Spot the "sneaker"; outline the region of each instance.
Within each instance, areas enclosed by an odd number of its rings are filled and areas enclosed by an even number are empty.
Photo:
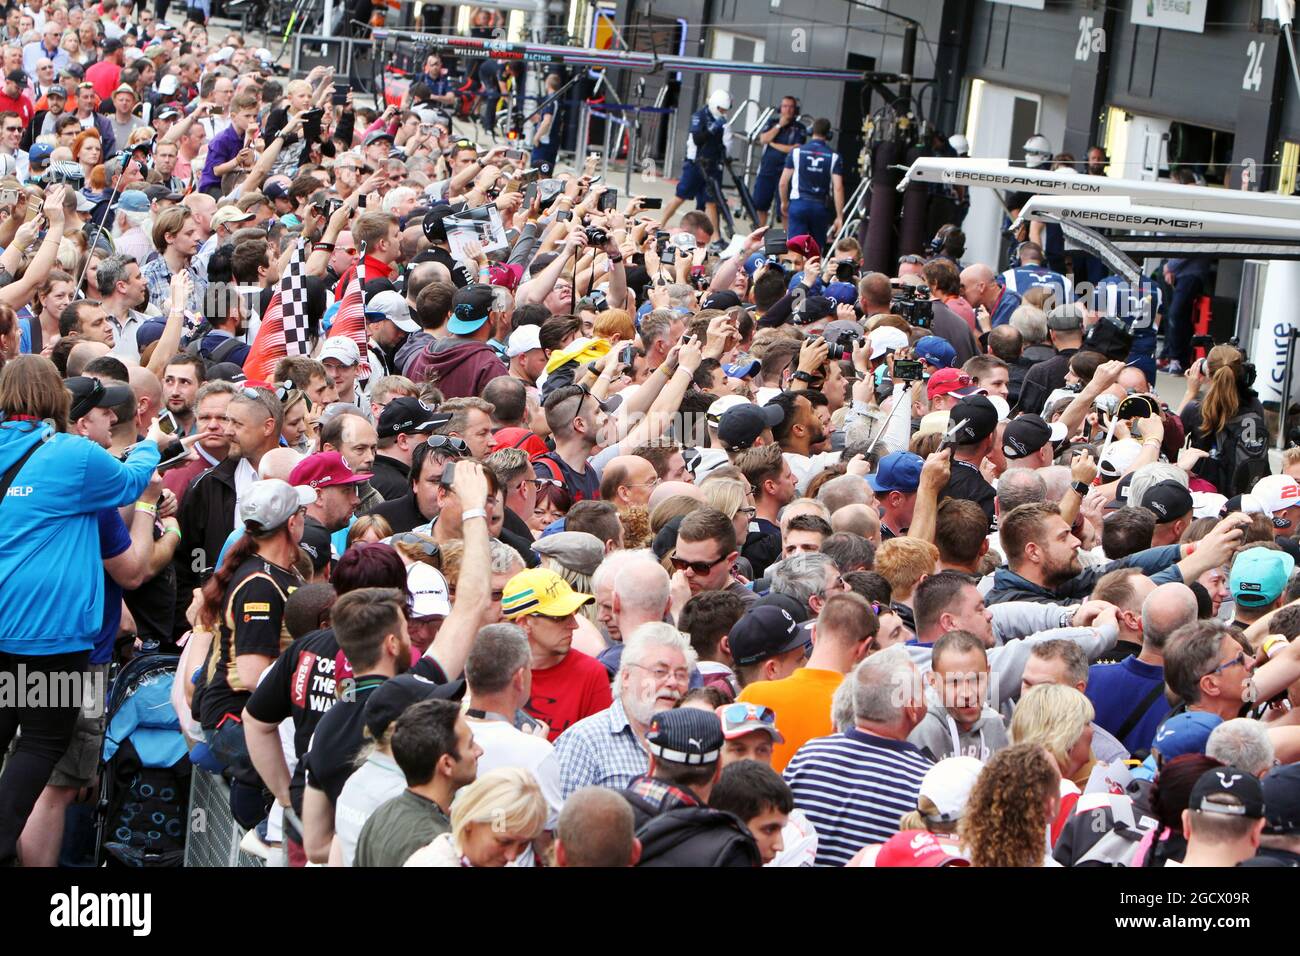
[[[256,827],[246,832],[240,843],[240,850],[248,855],[269,861],[275,853],[279,851],[279,845],[272,845],[264,842],[262,835]]]
[[[1170,360],[1164,370],[1167,374],[1175,376],[1181,376],[1184,374],[1184,370],[1181,364],[1176,360]]]

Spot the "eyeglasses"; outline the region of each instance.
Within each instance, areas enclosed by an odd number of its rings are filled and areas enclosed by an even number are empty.
[[[1203,676],[1212,676],[1238,665],[1245,667],[1249,659],[1244,649],[1233,658],[1221,664]]]
[[[752,519],[756,516],[757,512],[756,507],[746,507],[737,508],[737,513],[742,514]]]
[[[427,556],[435,558],[440,557],[440,549],[437,543],[424,536],[411,532],[402,532],[388,537],[387,542],[390,546],[403,544],[416,547]]]
[[[635,483],[629,483],[623,487],[655,487],[660,483],[660,479],[656,476],[647,481]]]
[[[697,576],[702,576],[707,574],[717,565],[726,559],[727,555],[725,554],[710,562],[698,561],[688,561],[675,556],[670,559],[671,563],[675,570],[682,571],[689,570]]]
[[[724,735],[747,723],[756,722],[775,728],[775,712],[767,706],[742,702],[738,702],[719,707],[716,712],[723,724]]]
[[[671,677],[680,683],[689,683],[690,675],[686,668],[673,669],[660,665],[653,668],[637,663],[629,665],[645,670],[653,676],[657,682],[661,682]]]
[[[429,437],[427,444],[431,451],[439,451],[445,454],[449,452],[457,456],[468,456],[469,448],[465,441],[457,437],[437,435]]]

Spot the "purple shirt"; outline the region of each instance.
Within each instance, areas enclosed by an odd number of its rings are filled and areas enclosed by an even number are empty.
[[[198,188],[201,192],[214,185],[220,185],[221,178],[212,171],[218,166],[227,163],[235,157],[243,149],[243,134],[236,131],[232,124],[215,137],[209,145],[206,160]]]

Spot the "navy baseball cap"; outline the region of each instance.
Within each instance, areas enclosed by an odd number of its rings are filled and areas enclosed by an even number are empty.
[[[1158,482],[1145,491],[1140,506],[1154,513],[1158,524],[1169,523],[1191,514],[1193,510],[1193,501],[1190,491],[1181,483],[1172,479]]]
[[[744,615],[729,631],[729,641],[733,661],[738,665],[750,665],[787,652],[803,646],[808,641],[803,630],[790,612],[782,608],[768,605],[754,608]]]
[[[718,763],[725,740],[720,719],[716,713],[692,707],[687,707],[659,712],[653,716],[645,736],[647,748],[659,761],[687,765],[709,765]]]
[[[1228,815],[1258,820],[1265,818],[1266,814],[1263,788],[1258,778],[1244,770],[1231,766],[1208,770],[1198,778],[1192,789],[1188,810]]]
[[[784,410],[780,405],[770,404],[759,406],[752,404],[743,404],[730,409],[722,415],[717,428],[719,441],[729,450],[737,450],[751,447],[765,430],[780,424],[784,419]]]
[[[885,456],[880,462],[875,474],[867,476],[867,481],[876,493],[885,493],[895,491],[906,493],[913,493],[917,491],[924,461],[919,455],[905,451],[898,451]]]

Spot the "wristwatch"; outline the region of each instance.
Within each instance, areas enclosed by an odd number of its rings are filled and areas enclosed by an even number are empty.
[[[1071,489],[1077,493],[1081,498],[1085,498],[1087,495],[1090,487],[1087,483],[1080,481],[1076,481],[1071,483]]]
[[[791,377],[793,379],[808,383],[811,383],[815,380],[813,375],[805,371],[800,370],[793,373]]]
[[[620,253],[616,253],[614,254],[609,254],[608,257],[609,262],[615,264],[620,263],[624,261],[624,256]]]

